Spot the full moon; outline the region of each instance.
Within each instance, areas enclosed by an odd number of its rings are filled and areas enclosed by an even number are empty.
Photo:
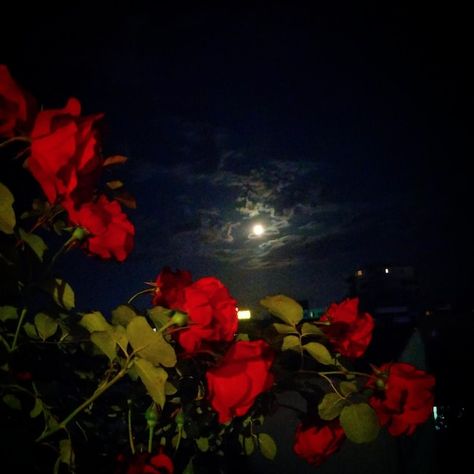
[[[253,226],[253,232],[256,236],[260,236],[264,234],[265,229],[264,228],[261,224],[257,224]]]

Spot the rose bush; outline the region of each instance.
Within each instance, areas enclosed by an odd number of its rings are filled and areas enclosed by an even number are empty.
[[[392,363],[370,366],[362,358],[371,340],[375,320],[367,313],[359,311],[357,298],[331,304],[320,320],[304,320],[302,306],[286,295],[265,296],[260,304],[269,312],[265,331],[244,333],[238,323],[237,303],[222,281],[210,275],[193,281],[189,270],[151,269],[157,280],[105,315],[100,310],[80,311],[70,284],[54,272],[55,261],[79,247],[89,256],[123,262],[132,251],[135,229],[121,205],[135,206],[122,181],[114,180],[99,188],[103,167],[126,162],[123,156],[104,157],[98,127],[102,114],[82,116],[79,100],[71,98],[63,109],[36,111],[33,100],[15,82],[6,66],[0,66],[0,165],[14,169],[14,176],[27,183],[34,178],[45,196],[36,196],[26,209],[10,189],[22,188],[1,175],[0,192],[0,272],[3,276],[0,297],[0,414],[2,421],[2,466],[9,472],[89,472],[122,474],[207,472],[209,462],[217,473],[257,450],[269,460],[277,455],[277,445],[263,423],[280,408],[279,393],[290,389],[298,392],[308,403],[295,432],[294,453],[317,467],[336,452],[347,439],[355,443],[373,442],[382,426],[395,436],[410,434],[431,415],[434,377],[406,363]],[[141,295],[151,296],[151,308],[136,305]]]

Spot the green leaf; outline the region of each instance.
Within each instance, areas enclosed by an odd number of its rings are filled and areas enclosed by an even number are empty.
[[[339,416],[346,403],[347,402],[336,393],[327,393],[322,400],[318,406],[318,410],[320,418],[324,420],[331,420]]]
[[[43,404],[40,398],[35,398],[35,403],[33,408],[30,412],[30,414],[29,414],[31,418],[35,418],[40,415],[43,411]]]
[[[191,458],[183,471],[183,474],[194,474],[193,461],[193,459]]]
[[[27,243],[28,245],[34,252],[38,257],[40,261],[43,261],[43,257],[44,253],[47,249],[47,246],[41,237],[35,234],[25,232],[24,230],[20,228],[19,232],[21,240]]]
[[[116,325],[120,325],[126,328],[130,321],[138,315],[131,306],[127,305],[120,305],[112,311],[112,324]]]
[[[292,350],[299,350],[300,346],[300,338],[297,336],[292,335],[288,335],[283,338],[282,346],[281,350],[284,351],[291,349]]]
[[[8,320],[14,320],[18,319],[18,313],[17,308],[16,308],[12,306],[0,306],[0,322],[4,322]]]
[[[46,314],[44,313],[37,313],[34,318],[34,323],[40,338],[44,341],[55,334],[57,330],[58,326],[58,322]]]
[[[345,396],[347,396],[358,391],[358,388],[356,383],[346,381],[342,381],[340,384],[340,392]]]
[[[62,235],[63,230],[66,228],[66,224],[63,220],[59,219],[57,220],[55,220],[53,224],[53,229],[57,235]]]
[[[11,409],[20,411],[22,407],[21,408],[21,403],[20,401],[15,395],[11,394],[7,394],[2,397],[3,402]]]
[[[28,322],[27,322],[23,325],[23,329],[27,335],[31,338],[38,338],[38,334],[37,333],[36,328],[32,323]]]
[[[108,331],[112,329],[112,327],[107,321],[100,311],[95,311],[94,312],[88,313],[83,316],[79,324],[89,331],[90,333],[104,331]]]
[[[279,334],[297,334],[297,333],[296,329],[292,326],[285,324],[277,323],[273,323],[273,326]]]
[[[71,310],[75,305],[75,300],[74,293],[70,285],[62,279],[57,278],[49,284],[49,290],[55,302],[60,306],[67,310]]]
[[[1,231],[7,234],[13,234],[14,228],[16,224],[16,220],[14,211],[13,207],[14,199],[13,195],[7,187],[0,182],[0,231]]]
[[[302,325],[301,332],[303,336],[311,335],[314,335],[319,336],[324,335],[323,331],[318,327],[315,325],[311,323],[306,322]]]
[[[165,385],[165,394],[168,395],[173,395],[177,393],[177,388],[172,384],[168,381],[167,381]]]
[[[247,342],[250,341],[249,335],[245,333],[240,333],[235,337],[235,341],[243,341]]]
[[[168,375],[166,371],[159,367],[155,367],[147,360],[137,357],[134,364],[135,367],[139,376],[153,400],[154,400],[162,409],[165,403],[165,385]]]
[[[110,333],[106,331],[102,331],[100,332],[96,332],[92,333],[90,337],[92,342],[108,357],[111,362],[116,358],[116,342],[112,338]]]
[[[173,313],[173,311],[169,309],[160,306],[156,306],[147,310],[147,314],[155,325],[157,329],[162,327],[167,324],[169,320]]]
[[[68,439],[64,439],[59,441],[59,448],[60,453],[59,457],[61,462],[68,465],[73,465],[74,463],[74,453],[72,449],[71,441]]]
[[[117,343],[124,353],[127,353],[128,341],[127,333],[125,328],[121,326],[114,326],[110,332],[112,339]]]
[[[127,372],[127,375],[134,381],[138,380],[139,376],[136,368],[135,365],[131,365]]]
[[[254,452],[255,446],[255,441],[253,437],[251,436],[244,438],[243,443],[244,453],[248,456],[249,456]]]
[[[334,363],[333,358],[327,348],[323,345],[319,343],[315,342],[311,342],[303,345],[304,349],[317,361],[324,365],[330,365]]]
[[[50,412],[45,410],[45,423],[48,430],[57,430],[59,426],[59,422],[58,421]]]
[[[125,185],[124,184],[122,181],[118,180],[113,180],[106,182],[106,186],[110,189],[113,190],[121,188]]]
[[[207,452],[209,449],[209,441],[207,437],[200,437],[196,439],[195,438],[196,446],[197,444],[199,450],[203,452]]]
[[[272,437],[265,433],[261,433],[258,435],[260,451],[265,458],[272,460],[275,458],[277,451],[277,447]]]
[[[291,298],[284,295],[276,295],[274,296],[268,296],[260,301],[260,304],[268,309],[271,314],[277,317],[287,324],[294,325],[301,321],[303,314],[303,309],[300,304]]]
[[[134,350],[139,356],[155,365],[161,364],[166,367],[174,367],[176,364],[176,355],[174,349],[169,343],[165,341],[161,333],[154,331],[144,317],[138,316],[131,321],[127,327],[127,335],[131,345]]]
[[[356,443],[367,443],[375,440],[379,432],[380,426],[375,411],[366,403],[359,403],[344,407],[340,415],[340,422],[348,439]]]

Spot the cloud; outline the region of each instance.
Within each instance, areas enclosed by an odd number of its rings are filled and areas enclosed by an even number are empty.
[[[358,215],[373,211],[369,207],[328,197],[323,185],[328,168],[315,161],[295,158],[291,160],[274,157],[260,157],[249,150],[244,151],[229,147],[229,135],[205,126],[184,123],[169,147],[180,158],[175,162],[166,159],[154,164],[142,163],[140,173],[136,173],[135,182],[159,175],[160,189],[150,193],[160,209],[161,221],[160,238],[169,254],[185,258],[200,258],[251,269],[279,268],[300,263],[308,264],[326,258],[323,249],[334,248],[328,243],[331,239],[341,247],[348,246],[343,237],[357,226]],[[256,236],[251,229],[257,222],[264,227],[264,235]]]

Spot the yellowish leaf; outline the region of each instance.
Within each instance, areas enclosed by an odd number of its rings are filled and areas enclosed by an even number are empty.
[[[137,357],[135,360],[134,366],[139,376],[153,400],[154,400],[162,409],[165,403],[165,385],[168,375],[166,371],[162,368],[153,366],[152,363],[147,360]]]
[[[271,314],[279,318],[284,322],[293,326],[300,322],[303,316],[303,309],[300,304],[293,299],[284,295],[276,295],[274,296],[268,296],[260,301],[261,305],[267,308]]]
[[[134,350],[141,358],[145,359],[155,365],[161,364],[166,367],[174,367],[176,364],[176,355],[174,349],[169,343],[165,341],[161,333],[153,331],[153,330],[145,318],[141,316],[138,316],[131,320],[127,327],[127,335],[131,345]]]
[[[1,231],[7,234],[13,234],[14,228],[16,224],[16,220],[14,211],[13,207],[14,199],[13,195],[7,187],[0,182],[0,231]]]

